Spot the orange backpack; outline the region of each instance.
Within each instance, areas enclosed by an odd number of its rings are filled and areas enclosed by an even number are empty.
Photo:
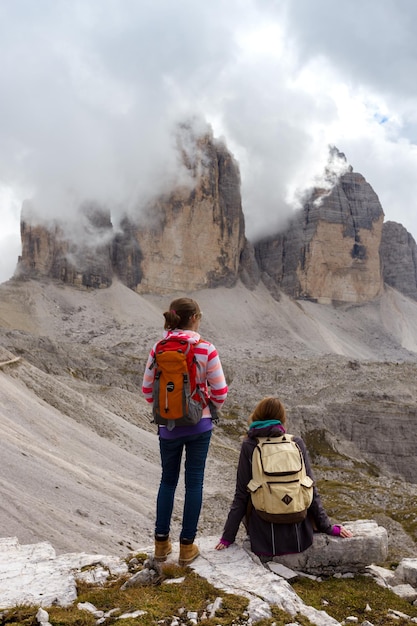
[[[153,389],[153,415],[155,424],[164,425],[171,431],[175,426],[194,425],[201,420],[203,409],[207,403],[204,395],[196,381],[196,373],[199,366],[195,356],[194,345],[176,336],[170,336],[158,342],[156,346],[153,366],[156,367]]]

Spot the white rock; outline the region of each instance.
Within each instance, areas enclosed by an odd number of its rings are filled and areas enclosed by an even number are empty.
[[[41,608],[39,608],[36,614],[36,619],[41,626],[42,626],[49,623],[49,615],[47,611]]]
[[[195,611],[188,611],[187,614],[187,618],[190,620],[197,620],[198,618],[198,613]]]
[[[110,617],[115,613],[120,612],[120,608],[114,608],[107,611],[104,614],[104,618],[106,618]]]
[[[216,613],[221,607],[223,603],[223,599],[220,597],[216,597],[216,598],[212,604],[211,604],[207,607],[209,611],[209,616],[210,618],[214,618],[216,614]]]
[[[335,571],[340,573],[364,571],[366,567],[375,562],[384,562],[388,554],[388,535],[386,529],[380,526],[373,520],[359,520],[351,522],[347,522],[343,524],[353,532],[353,536],[349,538],[335,537],[321,533],[315,535],[313,545],[305,551],[299,554],[293,554],[274,557],[273,561],[281,563],[292,569],[316,575],[332,575]]]
[[[366,572],[370,574],[379,585],[385,587],[394,585],[397,582],[401,582],[398,578],[397,573],[393,571],[383,567],[372,564],[366,568]]]
[[[154,570],[145,568],[137,572],[122,585],[121,590],[125,590],[130,587],[140,585],[147,585],[152,584],[157,576],[157,574]]]
[[[21,545],[16,537],[10,538],[0,538],[0,607],[5,608],[10,608],[20,604],[24,604],[45,607],[55,604],[61,606],[67,606],[73,603],[77,598],[75,573],[80,573],[82,568],[90,565],[109,564],[112,572],[117,570],[117,562],[122,570],[127,567],[123,560],[117,557],[109,557],[82,553],[57,555],[51,544],[47,542],[42,542],[35,544]]]
[[[83,610],[88,612],[95,616],[95,617],[100,618],[104,616],[104,611],[98,610],[93,604],[88,602],[83,602],[85,603],[79,603],[78,602],[77,607],[79,610]]]
[[[411,585],[407,584],[403,584],[399,585],[396,585],[390,588],[393,593],[405,600],[411,603],[417,599],[417,592]]]
[[[105,569],[101,566],[98,566],[91,569],[85,570],[76,575],[76,579],[85,582],[89,584],[104,584],[108,578],[110,574],[109,570]]]
[[[179,577],[181,578],[168,579],[163,581],[163,584],[180,584],[184,582],[185,578],[186,577]]]
[[[134,618],[142,616],[146,614],[146,611],[140,610],[136,610],[136,611],[128,613],[125,613],[119,616],[118,619],[127,619]]]
[[[388,616],[398,619],[410,619],[410,616],[397,610],[389,609],[388,612]]]
[[[252,622],[271,618],[271,606],[277,606],[295,617],[299,613],[318,626],[335,626],[340,623],[323,611],[307,606],[284,579],[277,576],[251,557],[244,549],[237,544],[233,544],[226,550],[216,551],[214,547],[219,539],[215,537],[203,537],[198,540],[200,551],[200,558],[190,564],[190,567],[214,586],[227,592],[241,595],[249,599],[248,614]]]
[[[279,576],[290,582],[297,579],[299,576],[299,574],[293,570],[280,563],[275,562],[273,561],[266,563],[270,570]]]
[[[417,587],[417,558],[403,558],[396,569],[396,573],[401,582],[408,583],[414,587]]]

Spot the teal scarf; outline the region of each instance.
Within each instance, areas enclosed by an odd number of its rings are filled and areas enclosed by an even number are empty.
[[[271,426],[277,425],[281,425],[281,421],[277,420],[267,420],[263,421],[256,421],[251,423],[249,427],[250,429],[255,428],[265,428]]]

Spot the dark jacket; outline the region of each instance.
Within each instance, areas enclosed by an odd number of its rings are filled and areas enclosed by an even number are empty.
[[[251,506],[250,495],[246,488],[252,477],[252,456],[257,443],[256,436],[279,436],[283,434],[282,427],[270,426],[265,429],[250,429],[247,437],[242,443],[237,472],[235,496],[221,537],[230,543],[234,542],[240,524],[243,519],[249,535],[252,551],[256,554],[266,556],[303,552],[313,543],[313,527],[320,532],[331,534],[332,525],[322,504],[317,488],[314,485],[314,497],[305,520],[296,524],[278,524],[264,521]],[[309,457],[304,441],[299,437],[294,437],[294,441],[299,445],[304,458],[307,474],[314,480]]]

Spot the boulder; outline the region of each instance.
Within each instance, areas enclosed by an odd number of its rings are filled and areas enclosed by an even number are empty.
[[[353,532],[353,537],[349,538],[335,537],[320,533],[315,534],[313,546],[299,554],[293,554],[274,557],[273,561],[284,565],[295,571],[300,571],[314,575],[334,575],[335,573],[364,572],[368,566],[374,563],[381,563],[386,560],[388,553],[388,537],[386,529],[371,520],[359,520],[343,524]]]
[[[399,564],[396,570],[396,575],[399,580],[404,583],[408,583],[417,589],[417,558],[403,558]]]
[[[413,603],[417,598],[417,591],[411,585],[407,584],[402,584],[396,585],[390,588],[393,593],[408,602]]]

